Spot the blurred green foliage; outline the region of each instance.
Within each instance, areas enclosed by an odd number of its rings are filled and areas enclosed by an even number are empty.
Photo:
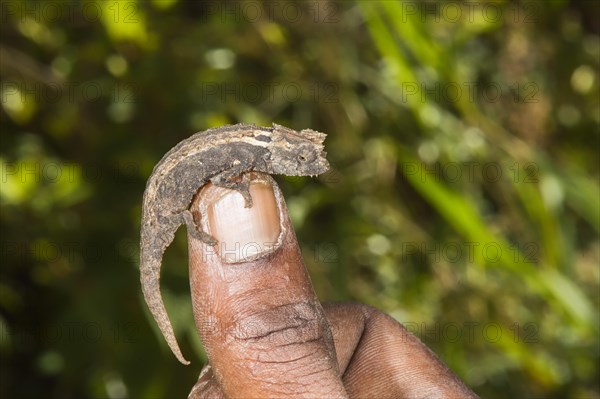
[[[279,178],[317,291],[322,300],[355,300],[376,306],[402,322],[429,345],[482,397],[599,398],[600,217],[599,168],[599,1],[396,2],[392,1],[318,2],[114,1],[1,1],[0,69],[2,118],[0,164],[2,276],[0,283],[0,393],[3,398],[64,397],[156,398],[186,397],[205,359],[194,329],[189,297],[185,234],[181,231],[165,259],[162,289],[184,353],[197,353],[191,367],[180,366],[168,350],[142,300],[137,274],[140,207],[143,189],[154,164],[174,144],[198,130],[229,123],[281,124],[298,129],[311,128],[328,133],[327,149],[333,170],[319,179]]]

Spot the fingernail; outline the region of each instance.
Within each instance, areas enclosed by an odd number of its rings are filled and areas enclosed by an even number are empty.
[[[224,189],[222,195],[213,197],[214,201],[210,202],[206,209],[208,219],[209,231],[219,242],[218,250],[222,258],[227,262],[240,262],[249,260],[273,249],[279,237],[281,231],[278,207],[272,185],[261,182],[250,184],[250,192],[254,205],[250,208],[245,208],[245,201],[242,195],[236,191]]]

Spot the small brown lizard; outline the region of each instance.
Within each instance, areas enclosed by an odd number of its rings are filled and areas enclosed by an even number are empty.
[[[214,245],[218,242],[194,222],[189,206],[197,190],[209,181],[216,185],[237,190],[243,195],[247,207],[252,207],[252,199],[249,192],[248,178],[238,178],[243,172],[254,171],[295,176],[313,176],[326,172],[329,167],[323,145],[325,134],[307,128],[299,132],[276,124],[269,128],[245,124],[236,124],[199,132],[177,144],[156,165],[149,179],[144,193],[141,226],[141,257],[140,262],[141,284],[145,300],[171,350],[181,363],[190,364],[182,355],[177,342],[160,293],[160,270],[163,254],[172,241],[179,226],[185,223],[189,232],[195,237],[210,245]]]

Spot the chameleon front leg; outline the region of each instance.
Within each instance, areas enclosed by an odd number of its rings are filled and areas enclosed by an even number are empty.
[[[211,178],[210,181],[217,186],[226,188],[238,191],[243,197],[245,201],[245,208],[251,208],[253,205],[253,201],[249,191],[250,179],[249,175],[242,172],[245,172],[240,168],[232,168],[221,173]],[[239,178],[236,182],[235,178]]]

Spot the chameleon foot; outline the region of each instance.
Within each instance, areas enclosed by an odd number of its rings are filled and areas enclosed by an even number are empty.
[[[187,230],[193,237],[209,245],[213,245],[217,244],[217,240],[214,237],[202,230],[201,226],[198,226],[194,221],[192,213],[187,209],[181,212],[184,223],[186,224]]]

